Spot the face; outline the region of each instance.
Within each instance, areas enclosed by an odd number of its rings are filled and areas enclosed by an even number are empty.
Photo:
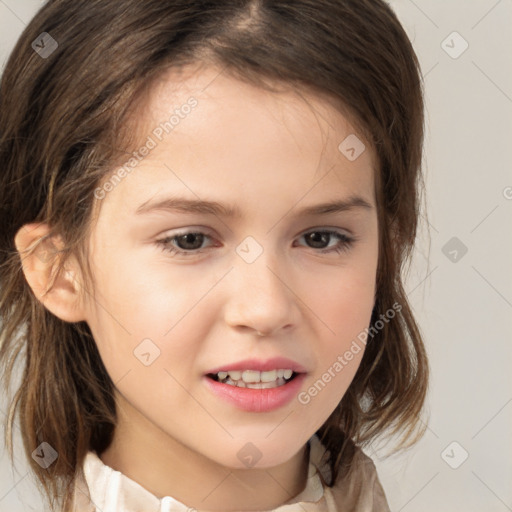
[[[245,468],[242,448],[260,454],[259,467],[275,466],[291,458],[327,419],[345,393],[359,365],[365,344],[353,342],[369,324],[374,301],[378,250],[378,226],[374,190],[374,155],[368,146],[359,156],[341,143],[348,137],[354,147],[355,131],[346,118],[321,98],[289,92],[271,93],[240,82],[212,67],[184,75],[169,73],[154,88],[138,120],[146,149],[138,148],[137,166],[96,191],[98,212],[89,242],[90,262],[94,279],[94,296],[86,294],[86,317],[125,415],[144,432],[153,432],[160,451],[176,442],[226,467]],[[245,389],[214,381],[206,374],[244,362],[245,369],[296,369],[297,376],[275,389]],[[357,196],[369,205],[346,208],[318,208],[322,204],[346,202]]]

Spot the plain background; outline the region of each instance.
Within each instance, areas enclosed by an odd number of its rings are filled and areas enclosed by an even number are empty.
[[[424,166],[428,221],[424,220],[411,270],[407,277],[406,288],[427,345],[432,371],[428,405],[428,429],[422,441],[409,451],[383,459],[387,447],[375,445],[366,451],[373,458],[393,512],[501,512],[512,511],[512,270],[512,60],[512,0],[395,0],[390,2],[412,41],[421,63],[425,84],[427,116]],[[18,449],[14,470],[0,444],[0,511],[17,512],[42,509],[41,502],[27,472],[24,454]],[[0,69],[17,39],[42,2],[34,0],[0,0]],[[6,407],[2,396],[0,419],[3,423]]]

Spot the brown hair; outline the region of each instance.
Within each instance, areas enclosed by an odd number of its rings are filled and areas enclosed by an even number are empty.
[[[6,65],[0,87],[0,317],[1,321],[0,356],[7,391],[17,356],[24,354],[23,380],[10,405],[5,438],[12,458],[12,426],[17,412],[23,441],[30,465],[51,502],[61,498],[63,510],[68,510],[75,477],[89,449],[101,453],[111,442],[116,420],[113,387],[86,322],[66,323],[50,313],[35,296],[24,277],[13,237],[25,223],[44,222],[66,242],[55,275],[61,272],[66,258],[73,253],[86,273],[85,241],[90,233],[95,187],[112,171],[113,163],[134,140],[127,139],[130,108],[161,74],[172,67],[211,61],[241,80],[270,89],[270,83],[285,84],[331,98],[351,120],[378,157],[376,188],[379,225],[379,254],[376,301],[371,324],[397,302],[402,308],[368,343],[358,371],[341,402],[317,433],[329,451],[332,481],[349,471],[355,445],[365,445],[378,434],[401,435],[400,448],[412,445],[423,433],[420,417],[427,389],[428,365],[422,337],[402,286],[402,265],[410,258],[418,227],[424,114],[420,67],[410,41],[390,7],[382,0],[119,0],[49,0],[23,31]],[[58,459],[47,469],[42,469],[29,455],[44,440],[58,452]],[[45,31],[59,44],[52,54],[43,59],[30,45]]]

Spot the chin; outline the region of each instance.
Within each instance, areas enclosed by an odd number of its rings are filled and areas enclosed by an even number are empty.
[[[266,469],[278,466],[287,462],[292,458],[303,448],[305,443],[301,445],[286,446],[279,440],[261,440],[256,439],[252,442],[250,436],[244,437],[244,441],[235,441],[226,446],[226,451],[219,457],[215,457],[216,462],[228,468],[237,469]],[[231,457],[225,457],[226,453],[232,453]]]

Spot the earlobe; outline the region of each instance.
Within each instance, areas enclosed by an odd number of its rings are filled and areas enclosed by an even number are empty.
[[[64,245],[59,237],[50,237],[50,227],[44,223],[38,224],[27,224],[21,227],[16,234],[14,242],[21,259],[22,267],[26,280],[37,299],[51,312],[56,316],[66,322],[77,322],[85,320],[81,296],[82,291],[80,270],[75,258],[71,257],[67,259],[63,270],[57,275],[58,266],[64,256],[62,249]]]

